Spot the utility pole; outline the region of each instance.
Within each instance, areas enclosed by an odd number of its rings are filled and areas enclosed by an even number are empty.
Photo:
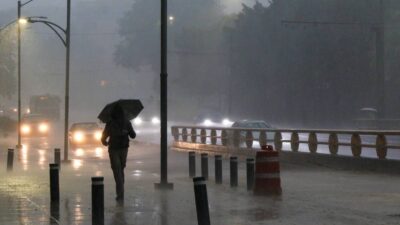
[[[173,183],[168,183],[168,160],[167,156],[168,152],[167,123],[168,118],[167,113],[167,80],[168,76],[167,67],[167,31],[168,19],[167,0],[161,0],[161,56],[161,62],[160,85],[160,106],[161,122],[160,135],[161,133],[160,142],[160,171],[161,177],[160,183],[155,183],[155,188],[160,189],[173,189]]]
[[[65,75],[66,73],[65,82],[65,110],[64,131],[64,162],[69,162],[68,156],[69,146],[68,140],[69,118],[69,84],[70,62],[70,33],[71,29],[70,25],[71,7],[71,0],[67,0],[67,10],[66,41],[66,56]]]
[[[17,13],[18,17],[17,24],[17,36],[18,54],[17,52],[18,63],[17,67],[18,73],[17,77],[18,81],[17,87],[18,91],[18,108],[17,106],[18,113],[17,111],[18,116],[17,131],[18,137],[16,149],[17,148],[18,150],[22,149],[21,138],[21,27],[20,23],[21,15],[21,10],[22,6],[21,1],[17,1]]]

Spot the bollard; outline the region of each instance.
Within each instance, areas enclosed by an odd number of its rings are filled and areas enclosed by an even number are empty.
[[[104,182],[103,184],[104,178],[102,177],[93,177],[91,178],[92,182],[92,224],[100,225],[104,225]]]
[[[238,185],[238,162],[237,157],[230,157],[230,183],[231,187],[237,187]]]
[[[49,164],[50,168],[50,196],[51,202],[59,202],[60,197],[59,190],[59,168],[58,164]]]
[[[246,160],[246,164],[247,180],[247,190],[252,190],[254,185],[255,174],[254,167],[254,160],[253,158],[249,158]]]
[[[197,213],[198,225],[210,225],[210,220],[208,204],[207,190],[205,180],[207,180],[203,177],[195,177],[194,179],[193,177],[194,187],[195,197],[196,209]]]
[[[60,209],[59,202],[51,202],[50,205],[50,216],[49,221],[50,219],[50,224],[59,224],[58,221],[59,223],[60,217]]]
[[[12,171],[13,169],[14,153],[14,149],[8,149],[7,162],[7,171]]]
[[[60,165],[61,165],[61,149],[57,148],[55,148],[54,151],[54,163]]]
[[[193,152],[189,152],[189,177],[191,178],[195,177],[196,171],[196,153],[192,151]]]
[[[215,155],[215,180],[216,184],[222,184],[222,156],[220,155]]]
[[[201,156],[201,172],[202,178],[203,176],[205,180],[208,180],[208,154],[206,153],[202,153]]]

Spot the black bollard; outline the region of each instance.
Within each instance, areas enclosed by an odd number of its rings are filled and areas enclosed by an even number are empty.
[[[196,153],[192,151],[193,152],[189,152],[189,177],[191,178],[195,177],[196,171]]]
[[[50,216],[49,221],[50,219],[50,224],[59,224],[60,216],[60,209],[59,202],[51,202],[50,205]]]
[[[215,180],[216,184],[222,184],[222,156],[220,155],[215,155]]]
[[[7,171],[12,171],[13,169],[14,153],[14,149],[8,149],[7,162]]]
[[[55,148],[54,151],[54,163],[60,165],[61,165],[61,149],[57,148]]]
[[[50,168],[50,196],[51,202],[59,202],[60,197],[59,190],[59,168],[58,164],[49,164]]]
[[[205,180],[208,180],[208,154],[206,153],[202,153],[201,156],[201,172],[202,178],[203,176]]]
[[[198,223],[198,225],[210,225],[210,220],[208,204],[207,190],[206,186],[205,179],[204,177],[195,177],[194,179],[193,177],[194,186],[195,198],[197,215]]]
[[[246,160],[246,164],[247,180],[247,190],[252,190],[254,185],[255,174],[255,170],[254,169],[255,163],[253,158],[249,158]]]
[[[230,157],[230,183],[231,187],[237,187],[238,185],[238,162],[237,157]]]
[[[102,177],[93,177],[91,178],[92,182],[92,224],[100,225],[104,225],[104,182],[103,184],[104,178]]]

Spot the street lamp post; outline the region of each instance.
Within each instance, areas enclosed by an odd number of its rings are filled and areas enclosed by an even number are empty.
[[[167,68],[167,26],[168,22],[167,7],[167,0],[161,0],[161,55],[161,62],[160,85],[160,103],[161,125],[160,132],[161,136],[160,141],[160,183],[156,183],[155,187],[159,189],[173,189],[173,183],[168,183],[168,161],[167,154],[168,149],[167,144],[167,134],[167,118],[168,120],[167,111],[167,79],[168,75]]]
[[[47,20],[39,19],[40,20],[29,18],[26,20],[30,23],[43,23],[56,33],[56,34],[62,42],[66,49],[66,66],[65,70],[66,74],[65,87],[65,106],[64,141],[64,162],[69,162],[68,155],[68,137],[69,115],[69,82],[70,48],[70,0],[68,0],[67,21],[67,28],[65,29],[55,23]],[[65,38],[62,37],[60,30],[64,34]]]
[[[21,22],[20,24],[21,16],[21,8],[26,5],[33,1],[34,0],[30,0],[22,4],[20,0],[17,3],[17,13],[18,17],[17,18],[18,22],[17,27],[17,36],[18,54],[17,52],[18,63],[17,67],[18,73],[18,82],[17,86],[18,92],[18,113],[17,111],[18,117],[18,122],[17,126],[18,139],[16,147],[17,149],[21,149],[22,148],[21,141],[21,132],[20,128],[21,122]]]

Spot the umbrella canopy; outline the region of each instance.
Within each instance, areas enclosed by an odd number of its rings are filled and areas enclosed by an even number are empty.
[[[120,100],[107,104],[103,109],[98,116],[98,119],[105,123],[110,121],[112,117],[112,113],[113,113],[115,107],[119,106],[123,111],[124,116],[126,120],[131,120],[138,116],[139,113],[143,110],[143,106],[140,100],[134,99],[120,99]]]

